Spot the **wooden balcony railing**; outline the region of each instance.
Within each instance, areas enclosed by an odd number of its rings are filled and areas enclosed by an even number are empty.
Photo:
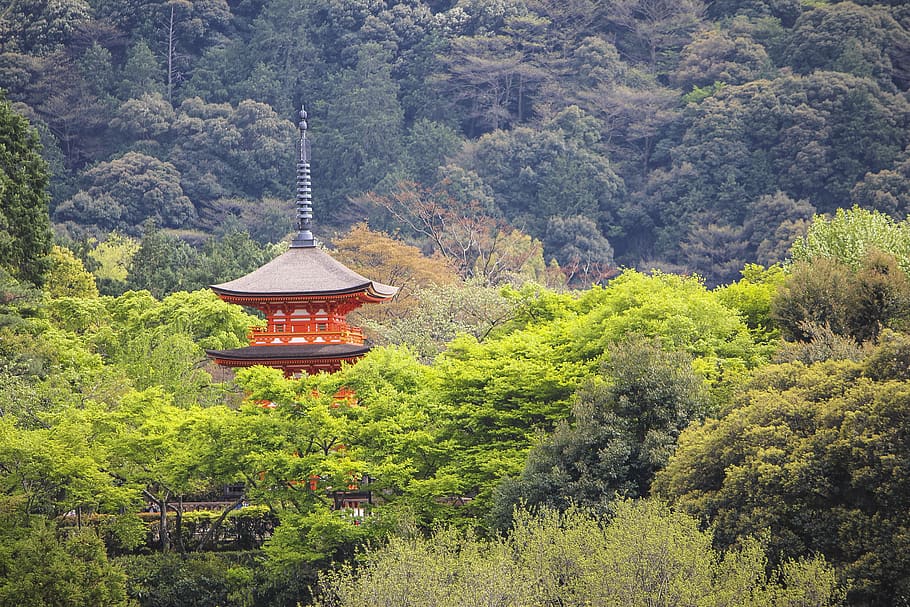
[[[251,346],[276,345],[286,345],[294,343],[338,343],[363,345],[364,339],[362,330],[357,327],[348,327],[338,330],[298,331],[290,331],[274,332],[262,327],[251,327],[247,337]]]

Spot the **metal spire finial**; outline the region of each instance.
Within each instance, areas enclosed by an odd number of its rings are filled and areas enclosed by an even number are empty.
[[[300,119],[298,124],[300,132],[299,154],[297,162],[296,183],[297,192],[296,197],[296,213],[298,233],[291,243],[291,248],[300,248],[315,247],[315,239],[311,230],[312,216],[312,202],[310,172],[310,145],[306,137],[307,125],[307,113],[302,105],[299,113]]]

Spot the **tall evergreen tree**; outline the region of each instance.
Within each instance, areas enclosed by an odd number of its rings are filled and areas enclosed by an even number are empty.
[[[27,120],[13,110],[10,103],[0,96],[0,268],[6,269],[15,277],[41,285],[46,267],[46,257],[50,250],[51,240],[48,212],[48,196],[46,191],[48,180],[46,163],[39,154],[40,145],[38,135],[30,126]]]

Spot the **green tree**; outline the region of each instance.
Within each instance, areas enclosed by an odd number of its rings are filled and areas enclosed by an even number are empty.
[[[92,250],[88,252],[88,257],[96,267],[92,271],[99,289],[104,295],[119,295],[125,290],[128,270],[134,256],[140,248],[140,242],[130,237],[112,231],[102,242],[97,242]]]
[[[356,48],[356,61],[352,67],[337,72],[329,83],[331,103],[326,102],[324,108],[316,106],[316,111],[324,112],[325,117],[320,136],[315,142],[319,151],[314,157],[314,164],[325,183],[332,184],[326,203],[334,209],[332,215],[337,218],[348,204],[347,198],[375,188],[393,169],[402,151],[404,124],[403,112],[398,100],[399,85],[392,76],[392,56],[377,43],[369,43]]]
[[[290,192],[294,163],[294,123],[282,118],[269,105],[246,98],[235,105],[208,103],[198,97],[185,99],[176,109],[176,117],[170,132],[174,145],[168,156],[181,175],[181,184],[194,202],[207,203],[223,196],[238,196],[255,199],[270,195],[284,195]]]
[[[759,540],[746,540],[741,548],[721,553],[711,547],[711,534],[699,530],[696,520],[655,501],[620,502],[611,521],[602,524],[583,510],[574,510],[562,515],[546,511],[536,518],[522,513],[508,536],[485,541],[452,529],[441,529],[428,538],[417,536],[392,538],[387,544],[363,553],[359,567],[343,566],[320,576],[319,607],[345,607],[364,604],[409,604],[417,607],[503,604],[526,606],[547,604],[661,606],[686,604],[754,606],[765,605],[829,607],[837,604],[843,595],[832,570],[821,558],[788,562],[771,575],[765,573],[764,544]]]
[[[604,364],[599,374],[592,378],[576,393],[571,415],[557,426],[556,430],[532,449],[521,475],[502,484],[498,489],[492,514],[500,527],[507,527],[515,507],[567,509],[572,504],[606,511],[616,497],[640,497],[648,494],[654,473],[665,465],[673,451],[679,433],[692,422],[703,418],[707,404],[701,385],[702,380],[692,371],[690,358],[683,353],[664,351],[655,341],[632,338],[609,349],[609,361]]]
[[[170,141],[170,131],[176,118],[175,110],[171,104],[164,98],[160,92],[146,92],[138,96],[129,99],[120,104],[111,120],[111,127],[125,138],[147,142],[147,145],[153,145],[157,147]]]
[[[794,260],[812,263],[825,258],[836,260],[855,270],[861,265],[863,259],[873,250],[893,255],[905,272],[910,270],[910,225],[905,221],[899,222],[880,212],[855,207],[851,209],[838,209],[833,217],[816,216],[804,237],[795,241],[793,245],[792,256]]]
[[[751,331],[761,340],[772,341],[779,336],[779,329],[772,317],[772,300],[786,276],[781,265],[774,265],[767,268],[754,264],[747,264],[741,272],[742,278],[738,281],[719,288],[714,291],[720,301],[730,308],[739,311]]]
[[[832,212],[847,199],[854,185],[866,174],[890,167],[906,143],[904,124],[910,114],[904,101],[880,89],[873,81],[838,72],[816,72],[804,77],[784,75],[773,80],[758,80],[739,86],[726,86],[697,105],[689,105],[686,129],[680,144],[672,149],[672,172],[652,174],[652,182],[665,176],[667,183],[658,185],[662,190],[647,206],[660,205],[659,223],[666,238],[678,239],[682,225],[693,223],[693,213],[706,209],[732,225],[742,225],[747,219],[743,202],[780,191],[795,200],[806,199],[821,212]]]
[[[476,281],[460,282],[448,281],[438,284],[426,284],[411,290],[404,313],[391,318],[370,316],[364,322],[365,328],[377,335],[380,343],[408,346],[422,360],[429,363],[459,334],[469,335],[480,341],[484,340],[498,327],[512,318],[516,308],[516,302],[504,295],[500,287],[484,285]]]
[[[891,338],[884,351],[874,352],[868,362],[831,361],[812,364],[792,363],[768,366],[757,372],[749,385],[720,417],[683,431],[676,453],[654,482],[655,492],[712,526],[719,545],[728,545],[761,529],[770,528],[771,558],[821,554],[838,569],[838,574],[853,581],[848,604],[889,605],[895,597],[907,595],[908,564],[903,547],[906,534],[906,477],[899,472],[910,453],[905,434],[909,389],[897,367],[895,376],[880,364],[887,349],[895,353],[895,342]]]
[[[523,48],[525,40],[504,35],[482,36],[462,36],[452,39],[444,55],[440,57],[447,70],[437,77],[442,95],[465,106],[459,113],[465,117],[469,132],[474,133],[508,128],[525,121],[533,112],[531,101],[534,93],[544,79],[545,73],[530,60]]]
[[[27,607],[41,607],[51,605],[62,607],[78,607],[88,605],[103,607],[128,607],[132,604],[126,596],[126,577],[120,568],[109,562],[102,541],[90,530],[78,532],[63,540],[58,539],[56,531],[51,524],[36,522],[29,526],[9,528],[9,521],[3,520],[3,541],[0,550],[0,604]]]
[[[0,13],[0,51],[39,55],[49,55],[70,41],[80,25],[89,20],[91,11],[89,3],[82,0],[15,0]]]
[[[162,226],[171,227],[184,227],[195,218],[196,211],[188,197],[184,194],[181,184],[181,175],[172,164],[138,152],[129,152],[109,162],[102,162],[85,173],[87,187],[57,207],[54,217],[58,221],[71,221],[87,226],[97,226],[107,231],[115,229],[134,234],[145,221],[150,219]]]
[[[733,281],[746,262],[746,254],[745,228],[715,221],[710,216],[702,216],[695,221],[684,241],[680,243],[681,260],[711,285],[727,284]]]
[[[153,228],[147,230],[143,236],[139,249],[132,258],[128,269],[127,285],[130,289],[151,291],[156,297],[162,297],[169,293],[186,289],[190,283],[190,275],[196,267],[198,254],[190,245],[178,238]]]
[[[822,257],[812,262],[801,261],[794,264],[790,274],[773,300],[773,314],[785,337],[798,341],[810,341],[815,327],[826,327],[836,334],[861,342],[875,340],[884,327],[904,328],[910,320],[910,279],[892,255],[871,250],[862,260],[859,268],[853,269],[839,260]]]
[[[789,256],[791,246],[806,234],[815,214],[815,208],[805,200],[795,201],[781,191],[770,195],[766,195],[749,204],[748,217],[744,225],[749,237],[749,252],[753,253],[758,262],[764,264],[772,264],[785,261]]]
[[[894,90],[899,78],[898,67],[900,54],[910,47],[910,32],[899,24],[884,6],[861,6],[852,2],[841,2],[830,5],[820,5],[803,12],[796,21],[790,33],[786,56],[792,58],[790,64],[800,73],[809,73],[816,70],[828,70],[844,72],[875,79],[884,90]]]
[[[851,198],[854,205],[866,209],[873,209],[897,219],[906,219],[910,211],[910,159],[905,159],[897,162],[892,168],[866,174],[863,180],[856,184],[851,194]]]
[[[555,215],[548,220],[544,240],[545,248],[559,264],[566,277],[567,284],[582,287],[601,283],[614,271],[613,248],[599,229],[595,220],[583,215],[561,217]]]
[[[25,119],[14,111],[8,101],[0,97],[0,140],[4,141],[0,149],[0,256],[2,267],[16,278],[40,285],[47,266],[46,256],[50,252],[51,240],[47,206],[48,205],[46,164],[39,154],[38,136]]]
[[[507,131],[496,131],[481,137],[464,163],[466,167],[476,172],[492,190],[495,202],[503,216],[514,225],[525,225],[532,236],[542,238],[547,221],[551,216],[584,215],[597,222],[602,231],[618,232],[621,228],[616,216],[616,211],[624,186],[607,160],[596,154],[591,149],[597,140],[597,122],[577,108],[568,108],[554,118],[539,131],[526,127],[520,127]]]
[[[94,276],[86,270],[82,261],[73,254],[70,250],[54,245],[50,254],[50,267],[47,274],[47,285],[44,291],[52,297],[66,296],[88,298],[99,296]]]
[[[698,0],[688,0],[681,2],[670,2],[666,0],[611,0],[606,16],[622,34],[618,41],[620,48],[637,59],[647,64],[652,71],[658,70],[663,62],[663,58],[682,48],[699,25],[704,16],[706,5]]]
[[[771,68],[771,61],[764,47],[753,40],[750,36],[728,32],[716,29],[711,29],[697,33],[681,53],[679,65],[673,73],[672,78],[677,85],[687,90],[696,87],[710,86],[719,83],[738,85],[755,80],[768,74]]]
[[[816,217],[805,236],[795,242],[792,251],[794,262],[790,275],[773,301],[773,313],[786,338],[807,342],[819,328],[826,328],[834,333],[861,342],[875,339],[884,327],[903,328],[910,318],[910,279],[907,274],[910,263],[906,222],[895,222],[889,217],[877,212],[855,208],[851,210],[839,210],[833,218]]]
[[[149,94],[164,94],[166,77],[163,68],[145,40],[139,40],[129,49],[123,71],[124,78],[118,87],[119,97],[123,99],[139,98]]]

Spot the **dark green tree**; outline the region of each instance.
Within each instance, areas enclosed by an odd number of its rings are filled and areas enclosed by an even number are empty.
[[[742,84],[762,77],[770,73],[771,61],[764,47],[753,40],[750,36],[712,29],[696,34],[693,39],[682,51],[679,64],[672,75],[673,82],[687,91],[694,87],[706,87],[715,83]]]
[[[165,89],[166,76],[158,59],[144,40],[140,40],[129,49],[123,71],[124,78],[118,86],[120,97],[124,99],[137,98],[147,94],[164,93]]]
[[[818,72],[805,76],[783,76],[771,81],[759,80],[740,86],[727,86],[696,105],[689,105],[688,126],[679,145],[672,150],[672,168],[665,183],[656,183],[664,174],[652,174],[651,180],[658,193],[660,221],[672,233],[695,212],[708,209],[730,224],[741,225],[745,219],[743,202],[779,191],[796,200],[806,199],[821,212],[831,212],[849,198],[852,187],[867,173],[891,167],[908,141],[906,125],[910,119],[910,106],[900,97],[881,90],[872,80],[835,72]]]
[[[681,261],[694,272],[703,277],[709,285],[727,284],[735,280],[747,260],[746,253],[747,243],[745,239],[745,228],[712,220],[710,213],[697,217],[685,240],[680,243]]]
[[[92,530],[81,531],[61,541],[52,525],[37,520],[32,526],[7,528],[1,531],[3,538],[0,550],[0,605],[15,605],[23,607],[40,607],[51,605],[62,607],[81,607],[87,605],[102,607],[126,607],[130,605],[126,593],[126,577],[120,568],[109,562],[102,542]],[[5,528],[11,524],[5,520],[0,522]],[[10,515],[4,512],[4,519]]]
[[[790,33],[786,56],[790,57],[790,64],[800,73],[810,73],[816,70],[832,70],[874,79],[885,90],[894,90],[898,84],[904,90],[909,83],[902,79],[898,69],[910,48],[910,31],[897,22],[887,8],[880,6],[861,6],[850,1],[816,6],[800,15]]]
[[[565,217],[555,216],[549,219],[544,236],[545,255],[549,258],[555,258],[566,277],[567,283],[584,288],[603,281],[615,270],[613,255],[613,248],[598,227],[596,221],[586,216],[577,215]]]
[[[805,200],[796,201],[780,191],[759,198],[748,205],[747,219],[744,225],[748,240],[749,255],[760,263],[768,265],[783,261],[789,257],[790,248],[797,239],[804,237],[815,214],[815,208]]]
[[[617,41],[620,49],[636,59],[647,64],[650,70],[657,71],[665,68],[668,58],[672,58],[685,45],[704,17],[706,6],[701,0],[684,0],[680,1],[658,0],[610,0],[605,16],[614,26],[619,34]]]
[[[577,393],[569,419],[559,424],[553,434],[533,448],[519,478],[505,481],[498,489],[492,515],[500,526],[510,521],[513,509],[522,504],[532,508],[546,507],[564,509],[574,504],[605,509],[617,496],[636,497],[647,495],[655,472],[664,466],[673,452],[678,435],[689,423],[704,416],[706,407],[701,378],[693,372],[690,357],[681,352],[666,351],[654,340],[634,337],[609,348],[609,358],[598,376],[589,380]]]
[[[152,220],[165,227],[185,227],[195,218],[196,210],[181,188],[181,175],[172,164],[138,152],[129,152],[118,158],[99,164],[85,173],[86,188],[58,206],[54,216],[57,222],[71,221],[84,226],[97,226],[107,231],[118,230],[135,235],[144,221]]]
[[[197,266],[198,254],[189,244],[154,227],[147,227],[139,249],[133,257],[128,270],[127,287],[134,290],[148,290],[156,297],[160,298],[175,291],[186,290],[190,284],[190,276]]]
[[[91,11],[89,3],[83,0],[13,0],[0,11],[0,52],[15,52],[34,55],[48,55],[68,43],[81,24],[89,20]]]
[[[773,301],[773,313],[786,338],[801,341],[809,341],[813,334],[813,327],[828,327],[836,334],[849,337],[859,342],[874,340],[885,327],[906,328],[910,319],[910,279],[893,256],[873,249],[862,259],[858,268],[854,269],[839,260],[819,257],[811,262],[801,261],[794,264],[790,275]]]
[[[608,160],[592,151],[599,138],[598,122],[573,106],[561,112],[539,130],[522,126],[508,131],[496,131],[480,138],[465,164],[479,175],[492,190],[496,204],[505,218],[514,225],[520,226],[534,237],[542,238],[548,219],[553,216],[584,215],[593,220],[608,237],[622,231],[615,214],[624,188],[622,180],[617,176]]]
[[[903,368],[881,363],[906,348],[906,339],[889,337],[882,350],[872,352],[866,364],[847,361],[829,361],[807,365],[796,362],[762,368],[723,415],[687,430],[680,436],[678,448],[665,469],[657,474],[654,485],[656,493],[711,525],[720,546],[731,544],[762,529],[770,529],[770,560],[820,554],[836,567],[841,577],[852,581],[847,604],[861,606],[884,606],[909,593],[910,561],[905,547],[908,530],[906,511],[910,489],[904,470],[910,457],[910,445],[906,431],[910,402],[910,392]]]
[[[897,219],[906,219],[910,212],[910,158],[897,161],[893,167],[873,173],[867,173],[862,181],[856,184],[851,193],[851,198],[854,205],[868,209],[874,209]]]
[[[46,190],[48,181],[46,164],[40,154],[40,146],[37,134],[30,126],[27,120],[13,110],[11,104],[0,95],[0,266],[16,278],[40,285],[47,267],[46,257],[50,250],[51,236],[48,215],[48,196]]]
[[[373,189],[392,172],[403,149],[404,121],[403,111],[397,98],[399,87],[391,74],[392,56],[377,43],[368,43],[358,48],[354,66],[336,73],[330,83],[331,101],[315,109],[324,116],[323,124],[313,120],[314,130],[319,123],[319,134],[315,140],[319,153],[314,155],[314,166],[318,166],[321,177],[320,181],[331,185],[326,202],[333,210],[333,217],[338,220],[349,206],[348,197]]]

